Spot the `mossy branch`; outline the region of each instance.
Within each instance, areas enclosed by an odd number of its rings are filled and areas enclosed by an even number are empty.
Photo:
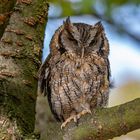
[[[48,119],[47,128],[47,135],[46,133],[47,138],[55,140],[55,139],[59,140],[57,139],[63,140],[61,139],[68,140],[105,140],[110,139],[114,137],[123,135],[127,133],[137,129],[140,128],[140,98],[139,98],[129,102],[114,107],[101,109],[100,108],[93,112],[92,115],[86,115],[82,117],[79,121],[79,123],[77,127],[74,122],[70,122],[65,129],[66,130],[60,130],[60,126],[61,124],[51,120],[52,119]]]

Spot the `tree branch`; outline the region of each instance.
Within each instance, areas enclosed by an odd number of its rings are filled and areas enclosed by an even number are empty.
[[[140,98],[139,98],[129,102],[113,107],[109,108],[105,108],[103,109],[99,108],[90,115],[86,115],[82,117],[79,121],[78,128],[74,122],[70,122],[65,129],[66,130],[60,130],[60,123],[57,123],[51,119],[50,115],[48,115],[47,129],[45,133],[46,133],[46,139],[60,140],[64,139],[65,140],[94,140],[105,140],[110,139],[114,137],[122,135],[137,129],[140,128]]]

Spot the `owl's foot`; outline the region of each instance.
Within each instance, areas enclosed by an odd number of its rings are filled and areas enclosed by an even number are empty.
[[[92,114],[92,113],[90,109],[84,109],[83,111],[77,114],[77,119],[80,119],[81,116],[87,114],[87,113]]]
[[[62,123],[61,128],[62,130],[70,121],[74,120],[75,124],[79,118],[80,119],[81,116],[87,114],[87,113],[92,114],[91,110],[90,109],[86,109],[82,111],[76,115],[74,115],[70,116],[67,120],[66,118],[66,121]]]
[[[71,116],[67,119],[66,120],[66,121],[62,123],[61,128],[62,129],[72,120],[74,120],[74,122],[77,122],[77,115],[73,115]]]

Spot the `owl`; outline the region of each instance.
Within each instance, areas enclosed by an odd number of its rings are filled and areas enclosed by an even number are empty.
[[[110,77],[110,66],[108,57],[109,53],[109,44],[107,39],[105,35],[104,29],[100,21],[94,25],[90,25],[82,23],[71,23],[69,16],[64,23],[57,29],[51,41],[50,46],[50,53],[40,68],[39,73],[38,92],[47,95],[48,100],[50,108],[55,118],[59,121],[63,122],[60,128],[64,128],[70,121],[78,122],[76,121],[83,115],[89,113],[98,107],[103,107],[107,105],[109,93]]]

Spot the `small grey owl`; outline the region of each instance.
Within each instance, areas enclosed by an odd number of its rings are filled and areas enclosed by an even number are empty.
[[[109,82],[110,74],[110,66],[108,58],[109,52],[109,46],[108,41],[105,35],[104,29],[100,21],[94,25],[90,25],[82,23],[71,23],[69,16],[61,27],[57,29],[51,41],[50,46],[50,53],[49,55],[40,69],[39,74],[38,91],[47,95],[50,108],[56,119],[63,122],[61,128],[65,127],[67,123],[72,120],[76,121],[83,115],[87,113],[91,113],[91,109],[92,110],[97,107],[102,107],[106,105],[108,101],[110,80]]]

